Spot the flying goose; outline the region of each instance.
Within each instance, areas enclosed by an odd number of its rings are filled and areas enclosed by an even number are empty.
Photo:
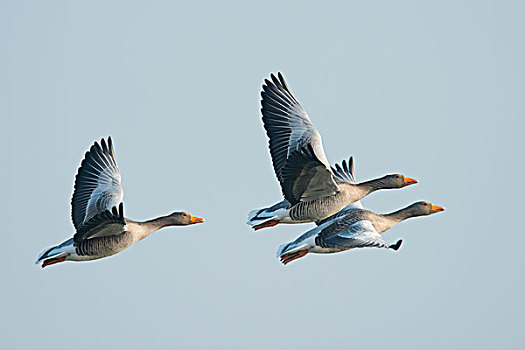
[[[301,223],[317,221],[336,213],[348,205],[375,191],[382,189],[396,189],[417,183],[417,180],[399,174],[389,175],[376,179],[356,184],[352,183],[343,176],[339,176],[329,164],[322,145],[321,136],[312,124],[307,114],[290,91],[281,73],[277,77],[271,73],[271,81],[266,78],[263,87],[261,103],[262,120],[269,139],[269,147],[275,174],[280,184],[285,200],[267,208],[252,210],[249,214],[247,223],[256,230],[274,226],[280,223]]]
[[[167,226],[188,225],[204,222],[204,219],[196,217],[186,212],[177,212],[144,222],[133,221],[124,217],[122,198],[121,175],[116,162],[111,137],[107,141],[95,142],[85,155],[77,174],[71,203],[72,209],[72,219],[76,232],[73,237],[58,245],[45,250],[37,259],[36,264],[42,262],[42,268],[54,264],[66,261],[82,261],[95,260],[117,254],[155,231]]]
[[[394,244],[388,244],[382,239],[381,234],[403,220],[414,217],[433,214],[445,210],[444,208],[422,200],[390,214],[377,214],[371,211],[354,207],[346,208],[318,226],[308,231],[292,242],[280,246],[277,255],[285,265],[294,260],[303,257],[308,253],[326,254],[339,252],[355,248],[370,247],[388,248],[398,250],[403,240],[399,240]]]

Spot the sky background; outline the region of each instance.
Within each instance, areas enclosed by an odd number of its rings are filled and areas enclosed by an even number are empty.
[[[465,349],[517,349],[523,347],[524,312],[522,197],[525,63],[523,1],[386,1],[304,2],[262,1],[258,2],[0,1],[0,151],[4,166],[0,172],[1,270],[0,349],[188,348],[270,348]],[[313,224],[285,225],[255,233],[245,223],[248,211],[280,201],[281,193],[272,168],[260,114],[260,92],[263,79],[278,71],[283,72],[289,86],[322,135],[328,160],[333,163],[354,155],[358,181],[398,172],[421,181],[408,189],[376,192],[362,203],[378,213],[390,212],[422,199],[447,207],[444,213],[405,221],[383,235],[388,242],[404,239],[401,250],[364,249],[329,255],[309,255],[284,267],[275,257],[276,248],[311,228]],[[95,140],[112,135],[122,177],[126,217],[141,221],[182,209],[206,219],[206,224],[163,229],[116,256],[94,262],[57,264],[43,270],[33,263],[40,252],[71,237],[70,204],[74,177],[85,152]]]

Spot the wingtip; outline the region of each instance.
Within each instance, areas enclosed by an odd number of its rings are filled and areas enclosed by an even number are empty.
[[[112,155],[114,154],[113,145],[112,139],[111,136],[108,136],[108,146],[109,150]]]
[[[390,245],[389,248],[395,250],[393,251],[397,251],[400,247],[403,241],[401,238],[400,240],[399,240],[394,244]]]
[[[124,217],[123,203],[122,201],[119,205],[119,215],[120,219],[122,219],[123,221]]]

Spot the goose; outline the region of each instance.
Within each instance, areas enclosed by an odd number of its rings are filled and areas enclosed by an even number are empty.
[[[192,215],[186,212],[177,212],[144,222],[134,221],[124,217],[123,202],[123,190],[121,186],[121,175],[115,159],[112,140],[109,136],[107,143],[102,137],[100,144],[96,141],[86,153],[76,176],[73,195],[71,200],[72,212],[72,220],[76,231],[73,237],[58,245],[50,248],[41,253],[37,259],[36,264],[42,263],[42,268],[54,264],[66,261],[86,261],[99,259],[113,255],[122,251],[156,231],[167,226],[189,225],[204,222],[204,219]]]
[[[327,254],[339,252],[355,248],[372,247],[385,248],[397,250],[401,247],[402,239],[393,244],[388,244],[382,239],[381,234],[398,223],[409,218],[437,213],[446,209],[426,201],[420,201],[402,209],[388,214],[377,214],[369,210],[353,207],[346,208],[333,216],[328,220],[319,223],[320,225],[308,231],[292,242],[280,246],[277,255],[283,264],[287,264],[292,261],[302,257],[309,253]]]
[[[383,189],[397,189],[417,183],[418,181],[400,174],[387,175],[380,178],[356,184],[350,182],[344,176],[340,176],[330,167],[323,148],[321,136],[311,122],[306,112],[291,93],[281,73],[270,75],[271,81],[266,78],[261,95],[261,108],[263,124],[269,139],[269,147],[275,174],[280,184],[285,200],[269,207],[250,211],[247,223],[257,230],[283,223],[290,224],[312,222],[325,218],[339,211],[348,205],[375,191]]]

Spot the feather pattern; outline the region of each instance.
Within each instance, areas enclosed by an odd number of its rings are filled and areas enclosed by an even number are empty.
[[[293,205],[302,202],[306,202],[334,195],[340,190],[338,185],[334,181],[330,169],[320,161],[315,156],[312,146],[308,145],[303,149],[296,151],[291,154],[282,170],[281,174],[282,178],[281,185],[285,199]]]
[[[124,218],[123,203],[120,203],[119,208],[113,207],[111,211],[107,210],[96,215],[86,222],[78,229],[73,238],[75,243],[78,244],[87,239],[92,239],[98,237],[119,235],[125,231],[126,222]]]
[[[355,183],[356,181],[354,176],[354,172],[353,167],[354,169],[353,157],[351,156],[348,161],[344,160],[343,160],[341,165],[340,166],[337,162],[334,166],[331,166],[331,167],[332,172],[336,178],[340,181],[351,183]]]
[[[301,251],[324,254],[339,252],[351,249],[369,247],[388,248],[397,250],[401,244],[400,240],[396,244],[388,245],[383,239],[379,231],[375,226],[385,220],[384,216],[376,214],[367,210],[355,208],[350,208],[340,212],[327,221],[301,235],[294,241],[281,245],[277,253],[282,259],[284,255],[294,254]],[[288,263],[284,259],[283,262]]]
[[[266,79],[263,87],[261,105],[264,126],[269,138],[269,148],[275,173],[280,183],[285,197],[292,205],[302,200],[309,200],[334,194],[338,188],[331,175],[331,171],[322,144],[321,136],[312,124],[307,114],[290,91],[281,73],[278,73],[278,77],[272,74],[271,81]]]
[[[108,137],[108,143],[102,138],[100,144],[96,141],[85,155],[77,174],[75,182],[75,189],[73,194],[71,203],[72,207],[72,220],[74,225],[77,230],[86,222],[98,214],[117,206],[122,202],[123,196],[123,190],[121,186],[121,175],[115,159],[111,137]]]
[[[72,217],[76,232],[73,237],[58,245],[47,249],[38,256],[36,263],[42,262],[42,267],[66,261],[84,261],[100,259],[116,254],[128,248],[136,242],[164,227],[169,226],[189,225],[205,221],[186,212],[176,212],[169,215],[142,222],[125,219],[122,200],[123,192],[120,183],[121,176],[115,160],[112,142],[110,136],[107,143],[103,138],[100,143],[95,142],[85,156],[77,173],[72,201]]]
[[[322,230],[315,240],[316,244],[320,247],[325,248],[338,248],[347,249],[367,247],[373,247],[388,248],[388,244],[383,240],[381,236],[376,230],[371,222],[367,220],[360,220],[358,216],[349,216],[347,215],[336,219],[334,223]]]

